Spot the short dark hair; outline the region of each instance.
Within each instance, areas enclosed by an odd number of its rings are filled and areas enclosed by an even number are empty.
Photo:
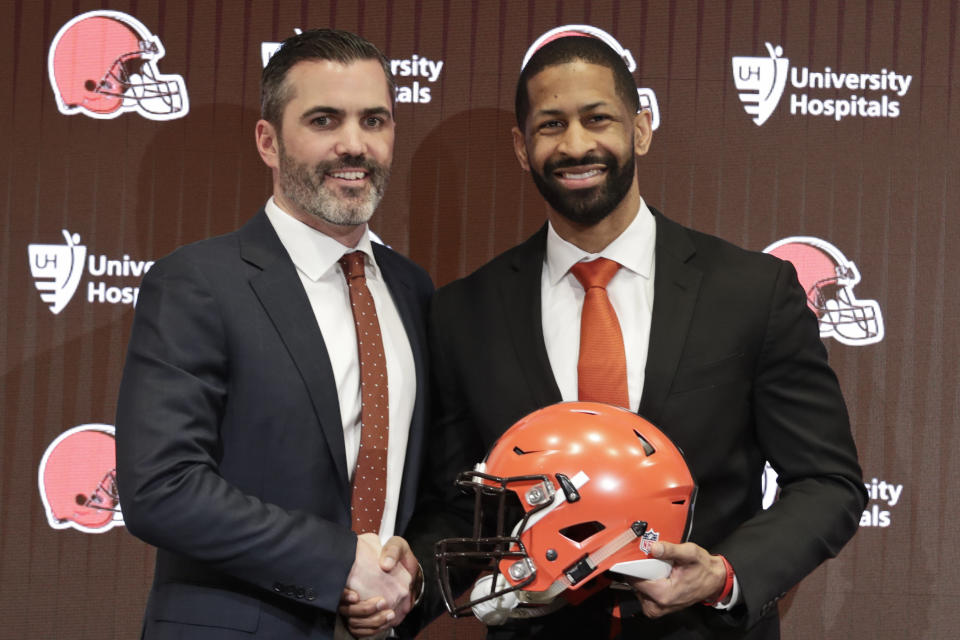
[[[386,77],[392,105],[395,101],[396,83],[390,67],[390,63],[380,50],[369,41],[348,31],[332,29],[311,29],[287,38],[271,57],[261,75],[261,117],[280,130],[284,108],[291,98],[291,88],[285,82],[286,75],[293,66],[304,60],[328,60],[346,64],[362,60],[375,60],[380,62]]]
[[[590,36],[570,35],[550,41],[535,52],[521,72],[518,81],[515,100],[515,110],[518,126],[523,132],[530,107],[528,85],[530,79],[549,67],[578,60],[606,67],[612,71],[614,79],[616,92],[625,105],[634,113],[638,111],[640,106],[636,83],[624,60],[610,46],[598,39]]]

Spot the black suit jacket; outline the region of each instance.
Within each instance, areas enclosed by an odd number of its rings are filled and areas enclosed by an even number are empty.
[[[740,637],[752,626],[750,637],[775,637],[778,628],[776,600],[826,558],[834,556],[856,530],[866,498],[844,403],[819,335],[818,325],[790,264],[765,254],[745,251],[719,239],[682,227],[657,212],[654,299],[649,349],[639,413],[666,432],[682,448],[699,487],[691,540],[730,559],[741,586],[744,606],[727,615],[699,605],[654,623],[640,617],[631,623],[646,637]],[[430,539],[469,534],[470,504],[463,505],[452,485],[456,472],[472,468],[511,424],[532,411],[561,400],[544,345],[540,304],[541,273],[546,247],[546,229],[502,255],[468,277],[440,289],[434,297],[429,330],[439,416],[429,440],[431,467],[424,474],[423,496],[411,533],[420,556],[430,554]],[[778,470],[782,490],[779,501],[768,511],[761,510],[761,478],[766,459]],[[587,615],[567,607],[566,620],[542,631],[544,636],[568,630]],[[514,637],[530,637],[543,626],[520,628]]]
[[[133,534],[158,547],[155,576],[143,626],[146,638],[233,638],[239,630],[265,638],[331,638],[337,603],[354,559],[356,538],[350,529],[350,491],[337,391],[325,344],[297,271],[263,211],[237,232],[184,247],[154,265],[143,280],[119,396],[117,422],[118,482],[126,526]],[[417,388],[396,525],[402,533],[413,511],[427,406],[427,370],[424,328],[432,285],[426,272],[392,251],[374,243],[376,259],[406,329],[415,362]]]

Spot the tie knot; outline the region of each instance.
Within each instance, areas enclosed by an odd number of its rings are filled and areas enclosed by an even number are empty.
[[[584,288],[586,290],[594,287],[605,288],[616,273],[620,267],[619,263],[609,259],[603,258],[599,258],[589,262],[579,262],[572,267],[571,271]]]
[[[341,266],[347,279],[365,276],[364,267],[364,255],[362,251],[355,251],[343,255],[338,261]]]

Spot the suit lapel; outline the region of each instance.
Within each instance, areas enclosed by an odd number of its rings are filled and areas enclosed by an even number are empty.
[[[376,243],[371,243],[380,270],[403,324],[413,356],[417,384],[415,401],[409,429],[407,447],[396,520],[396,531],[403,531],[411,514],[415,497],[411,491],[417,484],[417,477],[420,466],[421,445],[425,420],[426,388],[428,377],[424,347],[426,341],[423,319],[417,317],[418,311],[414,299],[416,291],[413,285],[403,277],[408,270],[401,265],[393,266],[396,259],[389,250]]]
[[[328,446],[340,483],[341,494],[349,505],[350,492],[346,464],[346,454],[335,379],[326,348],[312,309],[295,268],[264,212],[262,211],[239,231],[241,258],[262,270],[249,279],[252,288],[274,325],[303,379]]]
[[[683,349],[698,293],[703,272],[687,263],[696,251],[684,228],[665,218],[653,209],[657,224],[656,235],[654,298],[648,354],[645,370],[645,379],[639,413],[655,424],[659,424],[663,410]]]
[[[541,276],[546,247],[546,225],[540,231],[514,250],[508,265],[508,270],[500,280],[500,287],[503,305],[503,313],[520,365],[534,398],[536,406],[544,406],[560,402],[562,398],[550,365],[543,335],[541,311]]]

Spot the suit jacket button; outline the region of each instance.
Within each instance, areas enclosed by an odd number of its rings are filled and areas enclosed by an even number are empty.
[[[305,591],[304,588],[300,587],[296,589],[296,597],[299,599],[303,599],[305,595]]]
[[[273,591],[279,593],[283,592],[283,586],[279,582],[275,582],[272,587]]]
[[[311,588],[307,588],[305,591],[305,596],[306,600],[311,601],[315,600],[316,596],[315,591]]]

